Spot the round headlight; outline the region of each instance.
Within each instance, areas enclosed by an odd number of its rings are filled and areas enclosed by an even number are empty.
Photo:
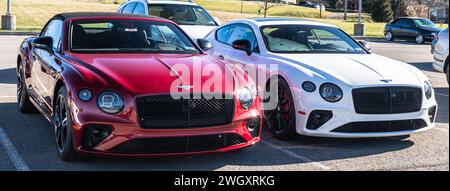
[[[424,87],[424,91],[427,99],[430,99],[432,97],[433,89],[430,83],[426,81],[425,80]]]
[[[314,92],[316,89],[316,85],[313,83],[309,81],[307,81],[303,83],[302,86],[303,89],[308,92]]]
[[[81,89],[78,93],[78,95],[79,99],[85,102],[87,102],[91,100],[92,98],[92,92],[88,89]]]
[[[239,99],[241,107],[246,110],[250,108],[253,104],[254,98],[252,91],[248,88],[244,87],[246,88],[242,88],[239,93]]]
[[[124,102],[121,96],[120,96],[116,93],[112,91],[104,91],[106,92],[102,92],[98,97],[97,102],[99,109],[106,113],[111,114],[116,114],[120,112],[124,107]]]
[[[324,99],[329,102],[337,102],[341,100],[343,96],[343,92],[342,91],[337,85],[330,83],[325,83],[320,86],[320,94],[322,97]]]

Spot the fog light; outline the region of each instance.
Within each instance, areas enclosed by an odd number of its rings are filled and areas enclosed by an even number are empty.
[[[312,111],[308,119],[307,125],[307,129],[314,130],[316,130],[322,126],[327,122],[333,117],[333,113],[331,111],[315,110],[316,111]]]
[[[89,150],[94,148],[108,137],[110,136],[112,132],[112,128],[110,126],[98,125],[88,125],[90,126],[86,126],[83,130],[83,142],[82,144],[83,148]]]
[[[428,112],[429,118],[431,123],[434,123],[436,114],[437,106],[434,106],[430,108]]]
[[[260,122],[260,118],[252,118],[254,119],[250,119],[246,121],[246,127],[249,132],[252,136],[254,138],[258,137],[260,132],[260,127],[261,123]]]

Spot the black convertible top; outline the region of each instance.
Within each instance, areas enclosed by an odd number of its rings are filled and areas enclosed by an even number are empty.
[[[65,20],[76,18],[85,17],[127,17],[146,18],[155,18],[163,20],[168,20],[163,18],[158,17],[141,15],[133,14],[116,13],[110,12],[68,12],[66,13],[61,13],[54,16],[53,19],[58,18],[64,21]]]

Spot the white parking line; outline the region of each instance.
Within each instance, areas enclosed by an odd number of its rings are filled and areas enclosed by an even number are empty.
[[[0,127],[0,142],[3,147],[5,150],[9,158],[14,165],[17,171],[30,171],[29,167],[27,165],[11,141],[8,136],[4,131],[3,128]]]
[[[331,170],[331,168],[321,163],[308,158],[297,154],[293,152],[279,146],[273,144],[266,141],[261,141],[261,143],[275,150],[281,151],[282,152],[290,156],[300,160],[304,162],[306,162],[314,166],[324,170]]]

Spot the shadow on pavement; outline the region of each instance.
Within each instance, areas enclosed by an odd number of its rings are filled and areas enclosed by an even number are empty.
[[[416,67],[417,68],[423,71],[434,72],[438,73],[439,72],[435,70],[432,65],[434,63],[430,62],[414,62],[412,63],[407,63],[409,64]]]
[[[0,103],[0,125],[7,133],[21,154],[32,170],[130,170],[134,171],[145,170],[170,170],[174,171],[185,170],[217,170],[226,166],[230,170],[230,165],[239,170],[239,166],[245,166],[247,170],[253,167],[255,171],[266,166],[268,171],[275,165],[301,164],[303,161],[290,156],[280,151],[271,148],[263,144],[259,144],[253,147],[237,152],[224,153],[186,157],[133,158],[97,158],[76,163],[67,163],[60,161],[56,155],[56,150],[54,142],[54,133],[49,123],[39,114],[22,114],[18,112],[16,103]],[[412,146],[414,143],[408,140],[400,140],[395,138],[387,139],[360,139],[356,140],[338,139],[330,139],[306,137],[292,142],[283,142],[273,139],[271,135],[264,131],[263,139],[278,146],[293,145],[301,148],[296,149],[294,153],[319,161],[353,158],[390,152],[405,149]]]
[[[14,68],[9,68],[7,69],[0,69],[0,83],[7,84],[16,84],[16,69]]]
[[[399,40],[391,41],[387,41],[383,39],[369,39],[366,41],[371,42],[380,42],[388,44],[394,44],[409,45],[430,46],[431,44],[431,42],[427,42],[423,44],[418,44],[412,40]],[[430,50],[431,52],[431,49]]]
[[[435,96],[439,107],[438,110],[437,119],[436,117],[436,122],[441,123],[449,123],[449,96],[448,98],[449,92],[449,88],[435,88],[435,93],[437,94],[441,94]],[[448,95],[446,96],[443,95]]]

